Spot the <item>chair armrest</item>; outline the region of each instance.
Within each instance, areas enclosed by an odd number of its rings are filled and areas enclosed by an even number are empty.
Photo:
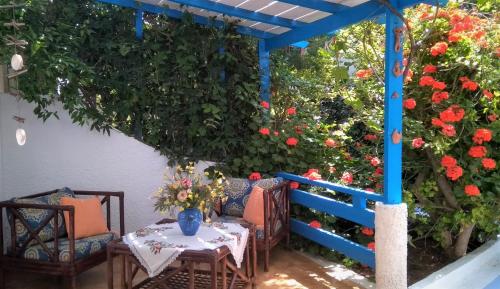
[[[58,241],[59,243],[58,228],[58,218],[59,212],[69,212],[69,224],[66,224],[69,232],[68,237],[70,245],[70,262],[73,263],[75,259],[74,217],[75,210],[74,206],[66,205],[33,204],[17,203],[10,201],[0,202],[0,213],[3,217],[3,209],[10,210],[14,220],[10,223],[11,231],[11,247],[15,256],[17,249],[16,240],[15,223],[16,217],[28,231],[32,234],[38,230],[37,234],[34,234],[33,239],[29,238],[21,247],[22,250],[25,250],[31,240],[36,239],[39,243],[41,242],[38,237],[38,233],[50,222],[50,219],[54,218],[55,222],[54,238],[54,247],[55,251],[54,258],[59,258]],[[38,209],[56,211],[49,218],[45,220],[47,222],[42,226],[33,231],[19,212],[18,209]],[[1,246],[0,246],[3,256],[3,226],[1,226],[0,231]],[[45,250],[49,249],[41,244],[40,244]],[[50,251],[46,253],[50,255]]]

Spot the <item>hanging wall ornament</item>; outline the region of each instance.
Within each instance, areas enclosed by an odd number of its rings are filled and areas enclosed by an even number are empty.
[[[28,43],[24,40],[18,38],[18,31],[26,24],[16,21],[16,10],[24,6],[24,3],[19,3],[11,2],[7,5],[1,5],[0,9],[12,9],[12,18],[10,22],[4,23],[4,26],[13,28],[13,35],[7,35],[4,40],[7,46],[13,46],[13,55],[11,58],[10,67],[8,75],[8,79],[13,80],[14,87],[12,87],[15,95],[19,94],[18,83],[15,78],[24,73],[28,71],[24,67],[24,61],[22,56],[18,53],[18,49],[19,50],[25,49],[25,47]]]
[[[27,137],[26,131],[24,130],[23,126],[25,119],[19,116],[15,115],[13,118],[14,120],[18,122],[18,126],[16,130],[15,137],[16,135],[16,140],[19,146],[23,146],[26,143]]]

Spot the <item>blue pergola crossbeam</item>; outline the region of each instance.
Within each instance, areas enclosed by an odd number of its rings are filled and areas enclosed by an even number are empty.
[[[347,6],[341,4],[333,3],[322,0],[277,0],[280,2],[303,7],[315,10],[317,10],[330,13],[336,13],[347,7]]]
[[[145,3],[142,3],[131,0],[95,0],[102,3],[118,5],[122,7],[129,8],[137,10],[141,10],[145,12],[163,15],[167,16],[171,18],[180,19],[183,17],[184,13],[181,11],[167,8],[167,7],[158,6]],[[274,34],[244,26],[237,26],[237,32],[241,34],[252,36],[257,38],[266,39],[274,36]],[[220,28],[226,26],[226,25],[223,21],[211,19],[197,15],[192,15],[194,22],[201,25],[212,26]]]
[[[314,37],[320,35],[322,35],[334,30],[337,30],[352,24],[358,22],[371,18],[385,11],[381,6],[379,2],[373,0],[359,5],[353,8],[347,8],[337,13],[314,22],[306,26],[292,30],[272,38],[267,41],[268,49],[272,50]]]
[[[386,9],[378,0],[371,0],[362,4],[352,7],[345,6],[336,13],[330,16],[321,19],[299,28],[294,29],[274,37],[266,41],[268,50],[271,50],[286,46],[301,41],[309,39],[313,37],[323,35],[329,32],[340,29],[365,20],[370,19],[385,13]],[[413,6],[421,3],[432,4],[436,4],[436,0],[407,0],[403,1],[399,1],[400,6],[397,8],[401,9]]]
[[[240,8],[211,1],[203,0],[169,0],[179,4],[198,8],[219,13],[226,15],[253,21],[260,22],[283,27],[292,28],[301,27],[305,25],[305,23],[298,21],[277,16],[270,15]]]

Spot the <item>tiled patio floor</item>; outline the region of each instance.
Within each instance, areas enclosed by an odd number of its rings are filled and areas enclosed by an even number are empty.
[[[265,273],[261,271],[258,276],[258,284],[257,288],[294,289],[364,289],[348,281],[337,281],[326,273],[326,270],[306,257],[295,252],[277,248],[272,252],[271,259],[271,267],[270,272]],[[54,278],[43,276],[27,276],[24,274],[17,274],[8,276],[6,289],[55,289],[59,288]],[[107,289],[106,284],[106,269],[105,264],[103,264],[79,276],[77,283],[79,289]],[[117,284],[115,283],[116,288],[118,288]]]

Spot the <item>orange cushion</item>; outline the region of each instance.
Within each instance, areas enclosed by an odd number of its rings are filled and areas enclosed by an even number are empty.
[[[82,199],[63,197],[60,201],[60,205],[67,205],[74,206],[75,209],[74,222],[75,239],[79,239],[102,234],[109,232],[101,207],[101,203],[98,197]],[[64,214],[66,225],[67,234],[70,235],[69,229],[70,227],[69,212],[65,211]]]
[[[251,192],[244,210],[243,219],[249,222],[258,226],[264,226],[264,189],[258,186],[254,186]]]

